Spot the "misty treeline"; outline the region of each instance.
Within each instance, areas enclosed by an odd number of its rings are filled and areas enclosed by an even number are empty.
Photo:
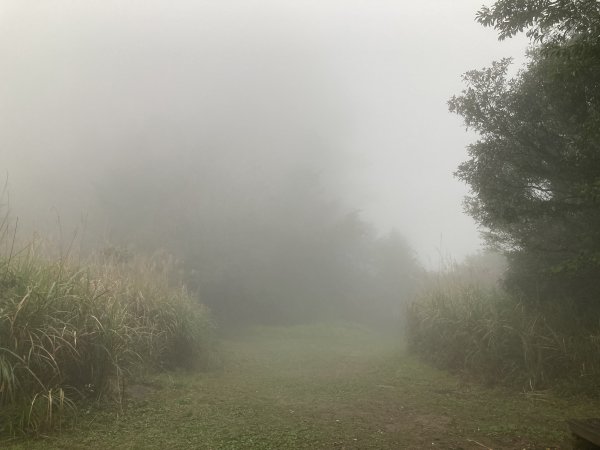
[[[286,323],[326,319],[349,319],[392,324],[397,320],[416,289],[421,268],[413,251],[400,233],[394,231],[381,235],[354,210],[344,205],[319,173],[319,163],[303,161],[304,148],[293,143],[269,149],[256,149],[254,143],[210,141],[177,147],[187,134],[195,140],[194,130],[185,130],[165,124],[159,130],[149,129],[142,148],[126,152],[90,175],[87,181],[93,188],[81,194],[84,204],[73,201],[75,186],[66,185],[65,199],[57,198],[57,205],[37,229],[55,237],[63,247],[71,246],[74,252],[92,253],[102,249],[125,260],[136,255],[164,252],[176,258],[179,277],[199,301],[207,305],[221,328],[258,323]]]
[[[398,316],[415,289],[419,267],[412,251],[402,236],[394,232],[380,238],[358,213],[345,208],[323,186],[317,173],[312,170],[293,167],[281,174],[258,170],[258,175],[237,175],[238,171],[255,171],[256,167],[244,167],[249,161],[230,161],[228,169],[216,179],[196,172],[197,166],[186,163],[185,154],[180,158],[164,151],[159,161],[146,158],[137,165],[135,174],[128,174],[119,168],[97,188],[101,214],[110,225],[110,241],[115,245],[142,251],[166,250],[180,260],[185,282],[211,310],[222,326],[256,323],[285,323],[327,318],[385,320]]]
[[[98,52],[93,68],[84,64],[87,58],[78,54],[77,65],[87,101],[95,108],[81,115],[79,99],[56,115],[48,113],[42,129],[52,147],[46,149],[15,122],[10,135],[27,149],[28,158],[13,165],[23,172],[9,175],[14,213],[20,215],[22,231],[34,222],[33,228],[54,235],[66,245],[75,228],[85,253],[106,246],[124,255],[165,251],[175,258],[185,284],[210,309],[222,327],[235,324],[289,322],[331,317],[386,321],[398,315],[415,288],[415,276],[420,269],[413,253],[399,232],[378,232],[350,205],[343,184],[343,166],[348,163],[346,136],[352,133],[343,95],[316,55],[309,55],[299,43],[264,42],[260,36],[251,35],[248,48],[229,42],[222,54],[207,53],[207,59],[191,64],[183,53],[169,52],[168,63],[153,65],[150,71],[136,59],[123,61],[121,53],[116,55],[120,70],[115,71],[108,52]],[[77,86],[59,84],[60,92],[78,99]],[[117,48],[114,35],[105,38]],[[137,83],[138,72],[143,74],[144,83]],[[203,42],[193,44],[203,50]]]
[[[466,202],[466,210],[482,226],[487,243],[507,255],[508,267],[500,290],[492,291],[445,281],[432,289],[411,311],[412,322],[411,335],[413,345],[447,367],[463,370],[492,381],[516,380],[531,388],[545,388],[570,379],[574,387],[598,394],[600,385],[600,6],[596,0],[555,1],[551,2],[500,0],[478,12],[477,19],[481,24],[495,28],[502,40],[525,30],[532,42],[526,66],[513,76],[509,73],[511,59],[500,60],[487,69],[469,71],[464,75],[465,91],[449,100],[450,110],[463,117],[466,127],[478,133],[478,140],[468,147],[469,159],[460,165],[456,175],[470,186],[472,193]]]

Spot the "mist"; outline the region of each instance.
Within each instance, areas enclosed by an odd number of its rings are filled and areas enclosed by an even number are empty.
[[[578,426],[600,442],[599,419],[583,420],[599,410],[600,225],[598,172],[600,6],[596,0],[565,2],[445,0],[243,0],[0,0],[0,447],[15,448],[378,448],[567,448]]]
[[[185,281],[217,315],[234,318],[297,316],[303,318],[325,311],[378,311],[379,316],[395,317],[416,289],[417,271],[436,266],[441,258],[463,258],[481,246],[474,223],[460,211],[465,188],[451,174],[463,155],[466,136],[447,113],[446,100],[458,87],[461,70],[486,63],[521,44],[515,41],[501,45],[473,23],[474,2],[451,5],[437,1],[409,5],[396,2],[302,2],[85,2],[58,1],[42,3],[5,2],[1,14],[0,125],[2,160],[8,181],[11,215],[19,217],[21,233],[40,232],[62,242],[73,233],[78,234],[81,248],[118,247],[131,252],[167,251],[181,261]]]
[[[478,2],[451,3],[435,1],[412,4],[382,1],[373,5],[362,2],[157,2],[5,2],[2,8],[0,118],[3,166],[9,177],[13,210],[27,223],[44,228],[58,212],[63,222],[77,223],[83,214],[104,234],[120,227],[95,210],[112,182],[117,189],[139,190],[139,195],[160,196],[160,191],[185,191],[203,205],[189,205],[206,217],[226,216],[238,204],[252,205],[279,191],[293,171],[315,172],[324,191],[372,224],[380,234],[395,228],[408,238],[423,264],[435,263],[439,251],[460,258],[480,247],[474,223],[460,211],[465,187],[451,177],[469,138],[447,112],[446,101],[460,86],[459,74],[503,56],[522,53],[523,41],[498,42],[493,32],[479,28],[473,19]]]

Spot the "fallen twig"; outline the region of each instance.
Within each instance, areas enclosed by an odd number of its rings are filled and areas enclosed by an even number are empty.
[[[472,442],[478,445],[483,448],[487,449],[488,450],[493,450],[492,448],[488,447],[485,445],[475,440],[471,439],[467,439],[467,441]]]

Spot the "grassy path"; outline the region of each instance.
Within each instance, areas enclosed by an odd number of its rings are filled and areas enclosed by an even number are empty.
[[[63,432],[48,438],[0,444],[12,449],[139,449],[297,449],[394,449],[411,448],[470,449],[569,448],[569,440],[564,421],[568,417],[600,416],[600,403],[581,399],[560,399],[545,395],[527,395],[496,389],[487,389],[460,383],[458,379],[421,363],[401,351],[394,340],[356,326],[346,325],[320,326],[261,329],[222,342],[222,368],[209,373],[186,373],[166,374],[153,379],[150,385],[133,386],[130,391],[133,397],[119,414],[106,412],[83,414],[76,429]]]

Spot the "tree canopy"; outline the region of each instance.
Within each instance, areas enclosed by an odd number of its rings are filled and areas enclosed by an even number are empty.
[[[510,257],[511,269],[508,282],[534,296],[571,296],[587,304],[600,293],[600,67],[598,59],[600,20],[599,3],[595,1],[535,1],[501,0],[479,12],[478,20],[485,25],[496,27],[502,39],[528,28],[528,35],[540,44],[530,52],[528,66],[511,79],[508,74],[510,59],[495,62],[490,68],[471,71],[464,75],[466,89],[449,101],[450,110],[462,116],[467,127],[479,133],[479,140],[468,147],[469,159],[459,166],[456,175],[471,186],[472,192],[466,203],[467,210],[485,229],[485,235],[489,243],[506,251]]]
[[[498,0],[490,7],[483,7],[476,15],[478,22],[485,26],[490,26],[498,30],[500,39],[511,37],[526,30],[527,36],[538,42],[543,42],[547,43],[553,41],[563,43],[578,36],[597,43],[600,38],[600,3],[596,0]]]

